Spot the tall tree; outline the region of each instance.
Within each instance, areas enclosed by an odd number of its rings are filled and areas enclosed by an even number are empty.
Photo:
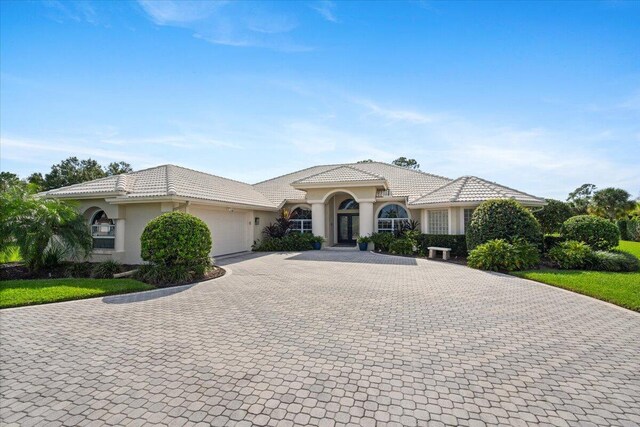
[[[42,173],[36,172],[37,173],[32,173],[27,179],[28,183],[33,185],[39,190],[40,190],[44,189],[45,183],[44,177],[43,177]]]
[[[587,214],[589,205],[590,205],[593,194],[597,187],[593,184],[586,183],[579,187],[569,194],[567,200],[571,206],[573,210],[575,215],[580,215]]]
[[[0,173],[0,191],[4,192],[9,190],[8,189],[14,186],[19,185],[21,181],[17,175],[13,173],[4,171]]]
[[[57,164],[52,166],[51,171],[45,175],[44,180],[43,190],[48,190],[61,187],[80,183],[100,178],[105,177],[106,173],[98,162],[92,159],[80,160],[74,156],[64,160]]]
[[[631,200],[631,195],[623,189],[610,187],[595,192],[592,197],[590,209],[591,212],[609,219],[614,220],[625,216],[627,212],[633,209],[635,205],[635,201]]]
[[[392,162],[392,164],[410,169],[419,170],[420,166],[415,159],[408,159],[405,157],[399,157]]]
[[[116,175],[133,172],[131,165],[126,162],[122,161],[120,162],[113,162],[108,165],[106,172],[108,176]]]

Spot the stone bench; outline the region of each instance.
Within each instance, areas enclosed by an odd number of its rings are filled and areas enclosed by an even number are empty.
[[[440,251],[443,253],[443,257],[442,255],[443,260],[448,260],[450,257],[451,248],[437,247],[428,247],[429,253],[428,257],[431,258],[435,258],[436,254],[436,251]]]

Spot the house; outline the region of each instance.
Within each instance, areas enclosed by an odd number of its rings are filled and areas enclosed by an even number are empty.
[[[252,185],[237,181],[173,165],[164,165],[130,173],[100,179],[44,192],[45,197],[76,200],[91,229],[94,240],[93,260],[115,259],[124,263],[140,263],[140,238],[146,224],[155,217],[170,211],[188,212],[204,220],[211,230],[213,242],[212,256],[248,251],[255,240],[260,239],[263,228],[274,221],[282,208],[288,209],[294,216],[294,228],[302,232],[307,232],[326,237],[325,245],[354,244],[357,236],[380,232],[392,232],[409,220],[419,220],[422,232],[434,234],[463,234],[475,207],[487,199],[514,199],[528,207],[544,206],[544,199],[472,176],[465,176],[454,180],[444,177],[380,162],[315,166]]]

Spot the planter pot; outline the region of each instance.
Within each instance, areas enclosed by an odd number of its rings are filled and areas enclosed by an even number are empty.
[[[312,245],[313,249],[316,250],[320,250],[322,245],[320,242],[313,242]]]
[[[366,251],[368,248],[368,243],[366,242],[360,242],[362,243],[358,243],[358,244],[360,251]]]

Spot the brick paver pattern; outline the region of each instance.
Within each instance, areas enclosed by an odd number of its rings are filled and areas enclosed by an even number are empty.
[[[297,254],[258,254],[221,261],[232,271],[227,277],[193,286],[75,302],[0,311],[1,389],[0,418],[3,425],[194,425],[427,425],[547,424],[552,425],[640,425],[640,315],[587,297],[508,276],[483,272],[448,263],[355,252],[319,251]]]

